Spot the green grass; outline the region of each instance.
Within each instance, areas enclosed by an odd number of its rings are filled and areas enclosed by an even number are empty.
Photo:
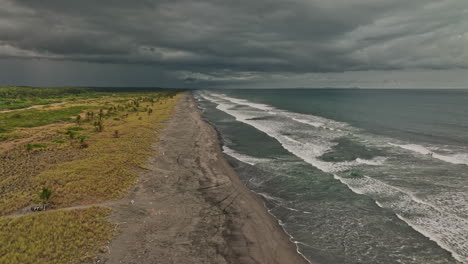
[[[111,117],[103,118],[104,126],[104,132],[96,132],[92,120],[83,122],[79,128],[72,124],[66,126],[38,128],[42,134],[35,132],[36,137],[32,143],[38,143],[48,145],[45,149],[26,151],[24,148],[26,143],[21,144],[21,150],[15,149],[10,153],[3,154],[9,157],[5,163],[0,162],[0,171],[7,172],[0,176],[0,215],[5,215],[28,206],[37,191],[44,186],[55,191],[51,201],[52,205],[56,208],[67,206],[90,204],[120,197],[125,194],[127,190],[134,182],[136,178],[135,168],[143,166],[146,159],[152,149],[152,142],[158,138],[154,134],[163,127],[163,122],[169,119],[178,98],[174,98],[155,104],[151,115],[135,112],[128,113],[125,109],[119,112],[122,120],[115,120]],[[29,128],[18,132],[28,134]],[[115,137],[115,130],[119,130],[119,136]],[[125,102],[129,102],[132,98],[128,98]],[[26,113],[31,110],[22,110]],[[92,104],[100,104],[99,101]],[[61,107],[56,109],[66,109]],[[63,144],[53,144],[63,142]]]
[[[108,118],[104,122],[104,132],[85,135],[75,135],[74,140],[86,139],[90,146],[85,150],[86,155],[83,159],[75,160],[59,164],[54,168],[43,172],[36,176],[34,186],[47,186],[56,191],[51,202],[58,207],[80,204],[87,204],[117,198],[124,194],[136,179],[135,168],[143,165],[152,148],[151,142],[155,141],[155,132],[162,128],[161,123],[169,119],[177,100],[170,100],[157,107],[152,115],[142,115],[138,116],[134,113],[123,121],[112,121]],[[115,130],[119,130],[119,138],[114,137]]]
[[[40,144],[27,144],[26,147],[27,150],[30,150],[40,148],[46,148],[47,146],[48,145]]]
[[[22,136],[14,134],[8,133],[0,133],[0,142],[10,140],[17,139],[21,137]]]
[[[35,105],[43,105],[62,102],[71,102],[84,99],[95,98],[103,96],[133,96],[137,95],[144,96],[150,92],[158,92],[158,98],[171,97],[175,95],[178,91],[176,90],[166,90],[155,88],[91,88],[69,87],[48,88],[30,87],[0,87],[0,110],[25,108]]]
[[[5,113],[0,113],[0,133],[10,132],[19,127],[24,128],[34,127],[46,125],[58,122],[67,121],[71,121],[74,119],[72,117],[88,109],[94,109],[99,108],[96,106],[73,106],[59,109],[51,110],[42,110],[34,109],[22,110]]]
[[[66,101],[72,101],[89,98],[98,97],[98,93],[94,92],[88,88],[75,88],[71,87],[55,88],[44,88],[22,87],[0,87],[0,110],[11,109],[17,109],[29,107],[35,105],[40,105],[63,102]]]
[[[65,211],[48,211],[25,216],[18,217],[13,219],[4,218],[0,218],[0,263],[17,264],[49,263],[51,264],[74,263],[86,260],[90,258],[101,250],[102,252],[105,241],[111,239],[113,232],[113,227],[111,223],[106,221],[111,209],[99,207],[91,207],[93,208]]]
[[[47,88],[25,87],[0,87],[0,97],[3,98],[48,98],[56,96],[75,94],[81,94],[89,92],[90,90],[86,88],[65,87]]]
[[[0,128],[8,132],[20,127],[34,127],[62,121],[71,122],[55,126],[20,130],[12,133],[34,134],[34,138],[0,157],[9,157],[0,162],[0,176],[0,215],[7,215],[31,205],[40,189],[46,187],[54,192],[50,200],[50,208],[58,209],[69,206],[88,205],[121,197],[127,193],[128,188],[134,184],[137,178],[136,168],[143,167],[153,149],[151,144],[157,140],[156,134],[164,127],[164,123],[170,118],[179,96],[171,100],[174,93],[147,93],[144,98],[125,98],[124,105],[115,105],[115,99],[122,100],[122,98],[102,98],[89,103],[93,106],[76,106],[54,107],[47,110],[31,109],[0,114]],[[88,209],[72,210],[53,210],[15,218],[0,218],[0,264],[7,263],[84,263],[102,250],[107,240],[111,239],[114,230],[112,224],[107,221],[109,209],[93,207]],[[96,119],[88,121],[84,120],[79,127],[74,122],[75,115],[99,108],[106,101],[110,102],[104,113],[104,131],[95,132],[93,123]],[[137,104],[141,104],[137,111],[149,105],[155,111],[151,114],[127,110]],[[27,142],[33,147],[47,147],[40,150],[24,151]],[[78,147],[81,141],[85,141],[87,148]],[[119,108],[119,112],[112,111],[108,114],[110,108]],[[114,135],[118,129],[118,138]]]

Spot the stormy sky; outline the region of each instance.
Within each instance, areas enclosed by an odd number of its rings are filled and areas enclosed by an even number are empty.
[[[76,1],[54,0],[0,0],[0,85],[13,85],[58,86],[62,85],[105,86],[219,87],[326,87],[421,88],[468,87],[468,0],[239,0],[235,1],[217,0],[146,0],[140,1],[118,0],[86,0]]]

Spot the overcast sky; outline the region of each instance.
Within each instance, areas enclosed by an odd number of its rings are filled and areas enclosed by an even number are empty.
[[[83,0],[77,1],[55,0],[0,0],[0,85],[46,85],[202,87],[364,87],[417,88],[468,87],[468,0],[203,0],[183,1],[175,0]]]

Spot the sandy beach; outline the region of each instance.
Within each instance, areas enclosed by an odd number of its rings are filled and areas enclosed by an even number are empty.
[[[108,252],[99,255],[98,263],[272,263],[308,263],[305,259],[297,253],[296,246],[289,239],[277,222],[267,211],[261,198],[246,187],[232,168],[224,158],[215,129],[204,121],[191,95],[187,93],[181,99],[172,118],[160,136],[160,141],[154,145],[155,153],[149,160],[145,169],[140,172],[140,179],[127,198],[113,206],[113,221],[119,224],[120,233],[109,243]]]

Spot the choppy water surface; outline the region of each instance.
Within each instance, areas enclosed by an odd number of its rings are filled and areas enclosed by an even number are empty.
[[[224,151],[251,189],[265,197],[270,212],[277,218],[296,243],[299,250],[307,259],[322,263],[468,263],[468,116],[468,91],[442,90],[219,90],[194,92],[206,117],[218,128],[224,141]]]

